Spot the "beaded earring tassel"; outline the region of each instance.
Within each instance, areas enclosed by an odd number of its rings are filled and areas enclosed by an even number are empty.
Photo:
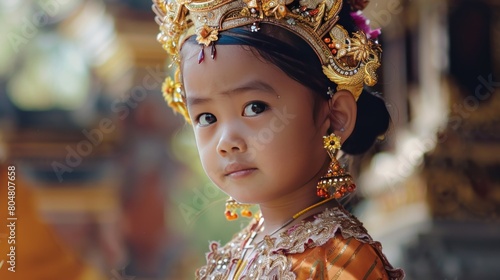
[[[330,165],[326,175],[319,179],[316,192],[319,197],[326,198],[335,197],[333,198],[338,199],[349,193],[354,192],[356,186],[351,175],[343,168],[341,166],[336,157],[337,153],[341,147],[341,138],[333,133],[328,136],[323,136],[324,143],[324,147],[327,151],[331,159]]]
[[[238,217],[237,211],[239,210],[241,216],[249,218],[252,217],[253,213],[252,213],[249,208],[253,205],[249,204],[246,204],[240,203],[235,200],[231,197],[230,197],[226,200],[225,209],[225,215],[226,219],[230,221],[238,219],[239,215]]]

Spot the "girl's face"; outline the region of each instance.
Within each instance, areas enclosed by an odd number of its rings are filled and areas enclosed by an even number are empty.
[[[182,71],[187,106],[193,126],[197,145],[204,169],[213,182],[225,192],[240,202],[251,203],[262,203],[275,202],[304,194],[314,194],[317,181],[325,171],[325,164],[329,160],[326,152],[323,148],[322,136],[326,135],[330,123],[327,116],[327,101],[318,101],[316,107],[312,91],[289,77],[273,64],[266,62],[241,46],[218,45],[216,59],[207,58],[199,65],[197,58],[200,46],[186,43],[182,52],[184,60]]]

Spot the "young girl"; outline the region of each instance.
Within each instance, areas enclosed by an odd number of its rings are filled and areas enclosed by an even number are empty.
[[[168,77],[163,89],[168,103],[192,124],[203,167],[212,181],[231,197],[226,204],[226,217],[230,220],[242,216],[254,217],[250,224],[224,246],[212,242],[206,264],[196,272],[197,279],[403,279],[403,270],[393,268],[382,253],[380,244],[372,240],[360,222],[337,202],[354,190],[355,185],[349,173],[338,163],[337,156],[339,149],[348,154],[358,154],[367,150],[388,127],[389,115],[382,100],[363,89],[365,85],[374,86],[381,50],[375,39],[379,32],[370,30],[360,12],[369,1],[310,0],[207,0],[175,1],[154,0],[154,7],[161,32],[158,37],[178,68],[173,80]],[[261,213],[253,215],[248,208],[250,204],[258,204]]]

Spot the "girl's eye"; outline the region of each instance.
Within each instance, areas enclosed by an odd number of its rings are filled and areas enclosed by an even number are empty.
[[[262,102],[253,102],[245,106],[243,114],[245,116],[255,116],[265,111],[269,108],[268,105]]]
[[[202,113],[204,114],[200,114],[197,119],[198,124],[203,127],[203,126],[207,126],[217,121],[216,117],[213,114],[209,113]]]

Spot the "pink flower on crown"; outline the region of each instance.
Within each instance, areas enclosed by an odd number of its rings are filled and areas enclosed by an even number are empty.
[[[350,14],[354,22],[359,29],[365,33],[368,39],[377,39],[380,34],[381,34],[381,30],[380,28],[373,30],[369,27],[370,22],[363,14],[360,10],[357,11]]]

